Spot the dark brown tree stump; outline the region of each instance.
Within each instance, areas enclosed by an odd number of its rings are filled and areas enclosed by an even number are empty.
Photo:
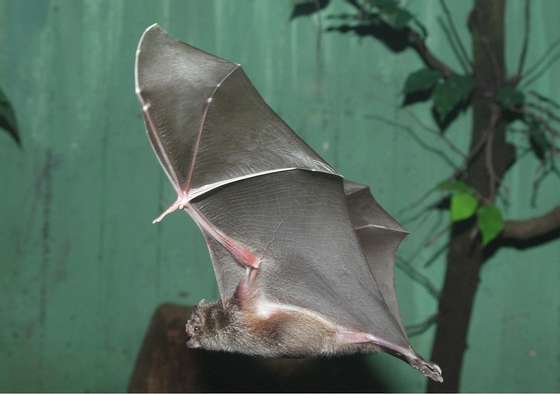
[[[390,391],[389,387],[375,375],[372,367],[368,364],[366,356],[356,356],[336,357],[325,359],[268,359],[249,357],[241,355],[188,349],[185,344],[184,324],[190,315],[191,307],[163,303],[156,311],[153,316],[139,353],[128,387],[129,392],[211,392],[215,391],[248,392],[337,391],[367,391],[371,392]]]

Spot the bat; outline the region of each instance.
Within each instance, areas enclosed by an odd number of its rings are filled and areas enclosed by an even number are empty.
[[[404,360],[427,377],[442,382],[441,370],[436,364],[426,361],[411,348],[401,321],[394,283],[395,252],[407,232],[376,202],[367,186],[344,179],[294,132],[264,101],[239,65],[217,57],[172,38],[155,23],[142,34],[136,54],[135,71],[135,89],[142,108],[147,134],[153,150],[177,194],[177,200],[153,222],[159,222],[173,211],[184,210],[201,230],[210,253],[220,295],[218,302],[201,301],[186,324],[189,347],[234,352],[267,357],[308,357],[383,351]]]

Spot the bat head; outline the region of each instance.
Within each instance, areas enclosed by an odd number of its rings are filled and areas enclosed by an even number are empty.
[[[227,315],[221,302],[214,303],[210,303],[203,299],[199,303],[193,310],[192,314],[185,327],[188,339],[186,344],[190,348],[202,348],[212,350],[218,350],[222,347],[219,345],[223,330],[227,325]]]

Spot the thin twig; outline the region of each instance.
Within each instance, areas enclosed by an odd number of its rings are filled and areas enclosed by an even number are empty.
[[[556,115],[555,113],[551,111],[547,108],[534,103],[527,103],[526,106],[534,108],[536,110],[540,111],[545,114],[548,118],[552,119],[553,121],[560,122],[560,116]]]
[[[509,198],[511,194],[511,190],[509,186],[505,183],[502,182],[500,186],[503,191],[504,192],[498,192],[497,196],[505,207],[509,207],[510,205],[510,200]]]
[[[415,139],[418,144],[428,151],[433,153],[438,156],[450,166],[455,169],[458,169],[458,167],[447,155],[444,151],[440,150],[429,145],[417,136],[413,129],[408,126],[377,115],[369,115],[369,117],[385,123],[391,126],[400,128],[406,131]]]
[[[541,102],[544,102],[552,106],[557,109],[560,109],[560,104],[557,103],[553,100],[545,97],[534,90],[532,90],[528,92],[530,95],[534,97]]]
[[[429,197],[436,189],[436,187],[433,187],[424,193],[415,201],[409,205],[409,206],[402,209],[396,213],[396,216],[400,216],[406,212],[407,212],[412,209],[413,209],[419,205]]]
[[[529,0],[525,0],[524,19],[524,35],[522,48],[519,60],[518,69],[517,73],[521,78],[525,64],[528,47],[528,44],[530,32],[530,25],[531,15],[530,13],[531,9]]]
[[[401,223],[405,225],[409,225],[421,219],[425,216],[429,216],[429,215],[433,206],[434,205],[426,207],[425,208],[421,210],[416,214],[411,217],[406,218],[401,220]]]
[[[452,223],[450,223],[437,233],[430,238],[424,245],[425,247],[429,247],[436,243],[441,237],[449,231],[452,226]]]
[[[523,78],[528,78],[530,75],[532,73],[551,55],[556,48],[556,47],[560,46],[560,39],[558,39],[552,43],[545,51],[541,57],[537,60],[536,60],[534,64],[528,68]]]
[[[494,166],[493,153],[493,145],[495,133],[495,130],[498,124],[498,120],[500,116],[500,111],[496,106],[492,106],[492,113],[490,121],[490,127],[486,129],[485,134],[487,135],[487,139],[485,153],[485,163],[489,176],[489,190],[490,192],[487,201],[491,202],[494,201],[496,193],[496,187],[499,183],[499,179],[497,175]]]
[[[494,130],[489,130],[490,135],[489,135],[485,150],[485,163],[489,176],[489,195],[488,199],[492,202],[495,198],[496,190],[496,185],[498,181],[498,178],[495,171],[493,160],[493,150],[494,134]]]
[[[426,249],[426,244],[429,239],[434,232],[439,230],[440,225],[443,220],[443,214],[439,214],[434,224],[430,230],[428,230],[428,235],[421,241],[419,245],[416,249],[411,255],[409,259],[409,261],[415,261],[418,257],[422,251]]]
[[[465,64],[465,71],[468,72],[472,69],[472,61],[470,60],[464,45],[463,44],[458,33],[457,29],[449,9],[445,3],[444,0],[440,0],[441,7],[443,8],[445,14],[448,21],[448,24],[451,30],[452,36],[451,34],[453,40],[453,37],[459,49],[461,56],[462,54],[463,61]]]
[[[440,292],[431,282],[429,278],[415,269],[410,263],[399,257],[397,260],[397,267],[401,269],[408,276],[414,281],[420,285],[433,297],[437,300],[439,298]]]
[[[461,67],[465,73],[469,73],[469,67],[463,58],[450,30],[442,18],[438,18],[438,21],[448,41],[453,53],[461,66]]]
[[[430,267],[442,253],[448,249],[449,245],[449,241],[445,243],[440,247],[440,248],[436,250],[429,259],[424,262],[423,267],[426,268]]]
[[[430,316],[423,321],[419,323],[408,325],[405,328],[408,336],[411,337],[423,334],[425,332],[432,326],[437,323],[438,317],[437,313]]]
[[[448,138],[446,137],[444,133],[430,127],[421,121],[419,117],[410,110],[406,109],[405,111],[408,115],[412,117],[414,121],[418,123],[422,128],[436,135],[441,139],[454,151],[461,156],[466,159],[468,155],[464,152]]]
[[[323,30],[322,26],[321,5],[319,0],[315,0],[316,12],[315,12],[317,19],[317,27],[316,50],[316,63],[320,70],[321,64],[321,56],[322,50],[321,52],[322,36]]]
[[[550,169],[547,169],[544,163],[540,163],[536,170],[533,178],[531,198],[531,205],[534,209],[536,206],[536,202],[541,183],[551,171]]]
[[[531,118],[535,121],[539,123],[547,131],[554,137],[560,137],[560,131],[557,130],[551,126],[550,125],[542,116],[538,115],[533,112],[529,110],[527,106],[524,107],[520,109],[512,109],[512,111],[520,114],[525,115]]]
[[[482,149],[486,144],[491,130],[495,130],[494,129],[500,120],[501,116],[500,111],[493,111],[493,114],[486,129],[482,138],[479,138],[476,144],[470,151],[465,161],[461,167],[450,179],[455,179],[464,173],[467,169],[474,158],[476,158]],[[482,196],[477,196],[483,199],[486,199]]]
[[[527,86],[538,80],[553,64],[559,60],[560,60],[560,53],[558,53],[543,67],[531,78],[523,83],[524,86]]]
[[[427,46],[424,39],[417,33],[413,31],[409,31],[409,41],[410,45],[417,53],[427,66],[433,69],[440,71],[442,75],[446,78],[450,77],[452,75],[457,74],[452,68],[435,56]]]

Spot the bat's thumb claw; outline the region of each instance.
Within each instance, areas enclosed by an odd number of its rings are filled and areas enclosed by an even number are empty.
[[[188,200],[186,196],[182,196],[180,195],[176,201],[167,209],[159,216],[152,221],[152,225],[160,222],[168,215],[174,212],[179,209],[183,209],[189,204]]]

